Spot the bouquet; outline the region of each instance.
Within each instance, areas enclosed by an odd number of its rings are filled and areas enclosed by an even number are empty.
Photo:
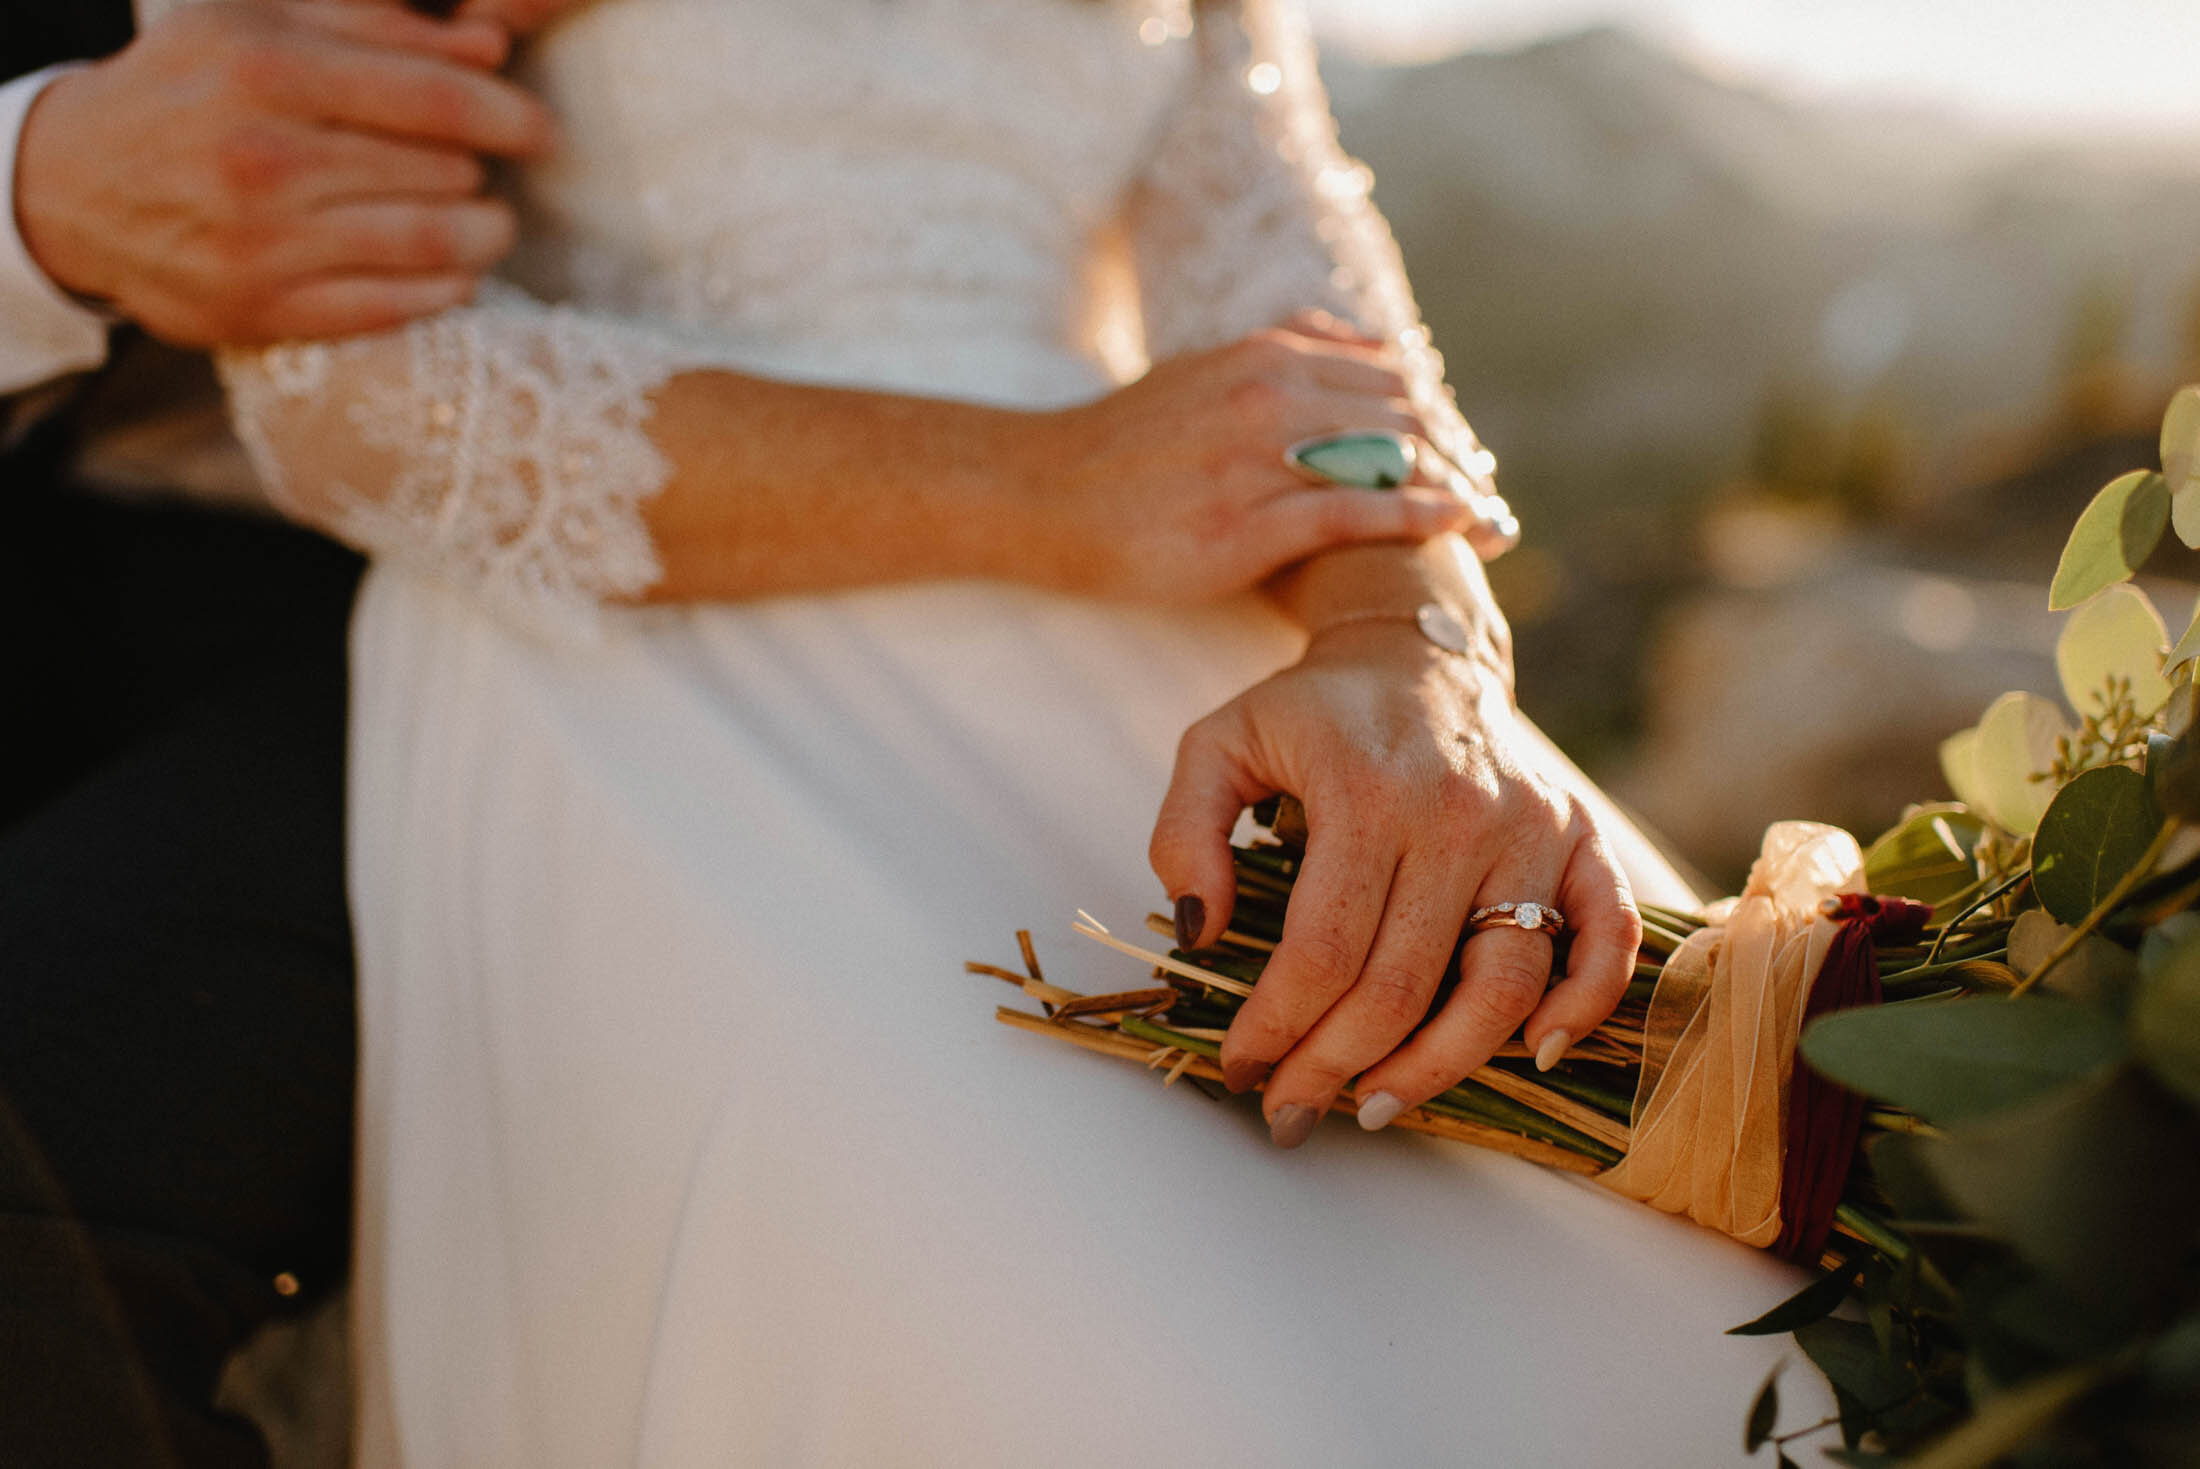
[[[1516,1041],[1469,1079],[1391,1124],[1561,1167],[1815,1267],[1808,1286],[1736,1334],[1790,1334],[1832,1385],[1838,1418],[1775,1438],[1777,1373],[1746,1411],[1744,1445],[1791,1465],[1795,1441],[1823,1434],[1837,1463],[1916,1466],[2200,1464],[2200,732],[2200,614],[2173,646],[2154,604],[2130,582],[2167,532],[2200,548],[2200,387],[2178,392],[2162,424],[2161,469],[2122,475],[2081,513],[2049,590],[2052,608],[2070,611],[2055,657],[2068,708],[2033,693],[2008,693],[1940,750],[1955,801],[1919,806],[1865,849],[1834,828],[1790,821],[1772,828],[1743,894],[1692,914],[1647,906],[1635,980],[1615,1014],[1545,1073]],[[1022,973],[974,962],[969,969],[1015,982],[1039,1009],[1000,1008],[1000,1021],[1180,1077],[1219,1082],[1219,1041],[1279,939],[1305,839],[1303,813],[1286,797],[1255,810],[1264,835],[1236,850],[1237,898],[1229,933],[1207,949],[1147,948],[1080,914],[1076,931],[1142,962],[1152,977],[1137,988],[1087,997],[1047,984],[1025,933]],[[1733,1067],[1753,1065],[1766,1085],[1734,1086]]]

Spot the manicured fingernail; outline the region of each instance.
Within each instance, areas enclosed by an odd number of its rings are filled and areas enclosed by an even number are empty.
[[[1357,1111],[1357,1120],[1362,1129],[1370,1132],[1382,1129],[1395,1119],[1405,1108],[1401,1098],[1387,1092],[1378,1092],[1360,1100]]]
[[[1226,1087],[1235,1094],[1256,1089],[1264,1083],[1272,1070],[1272,1063],[1254,1060],[1241,1060],[1224,1064],[1224,1078]]]
[[[1303,1104],[1285,1104],[1270,1119],[1271,1139],[1277,1146],[1288,1149],[1302,1145],[1312,1133],[1319,1117],[1315,1109]]]
[[[1535,1062],[1538,1072],[1547,1072],[1562,1059],[1573,1038],[1565,1029],[1556,1029],[1548,1032],[1536,1051]]]
[[[1174,911],[1175,936],[1178,948],[1188,950],[1196,946],[1205,924],[1204,902],[1197,894],[1185,894],[1176,900]]]

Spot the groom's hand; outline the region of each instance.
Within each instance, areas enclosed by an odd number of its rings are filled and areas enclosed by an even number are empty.
[[[283,0],[187,6],[161,20],[112,58],[54,81],[32,107],[19,144],[13,205],[26,249],[53,281],[180,345],[251,344],[379,329],[462,302],[515,239],[510,207],[483,195],[486,157],[527,158],[549,145],[550,118],[529,94],[495,74],[508,46],[503,27],[474,18],[445,23],[390,6]]]

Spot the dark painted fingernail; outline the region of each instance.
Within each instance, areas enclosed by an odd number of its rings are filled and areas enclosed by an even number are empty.
[[[1205,912],[1203,900],[1197,894],[1185,894],[1176,900],[1174,911],[1174,926],[1178,948],[1188,950],[1195,947],[1205,925]]]
[[[1241,1060],[1224,1064],[1224,1083],[1232,1093],[1241,1093],[1256,1089],[1264,1083],[1272,1070],[1272,1063],[1254,1060]]]
[[[1295,1148],[1303,1144],[1311,1134],[1319,1118],[1319,1113],[1310,1106],[1302,1104],[1287,1104],[1277,1110],[1270,1120],[1271,1138],[1277,1146],[1288,1149]]]

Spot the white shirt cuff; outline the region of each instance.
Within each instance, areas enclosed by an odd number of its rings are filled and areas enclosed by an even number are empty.
[[[49,83],[84,63],[65,63],[19,78],[0,87],[0,204],[0,395],[14,393],[63,376],[101,366],[107,354],[107,325],[104,318],[57,287],[32,259],[22,241],[13,206],[16,154],[24,123],[32,104]]]

